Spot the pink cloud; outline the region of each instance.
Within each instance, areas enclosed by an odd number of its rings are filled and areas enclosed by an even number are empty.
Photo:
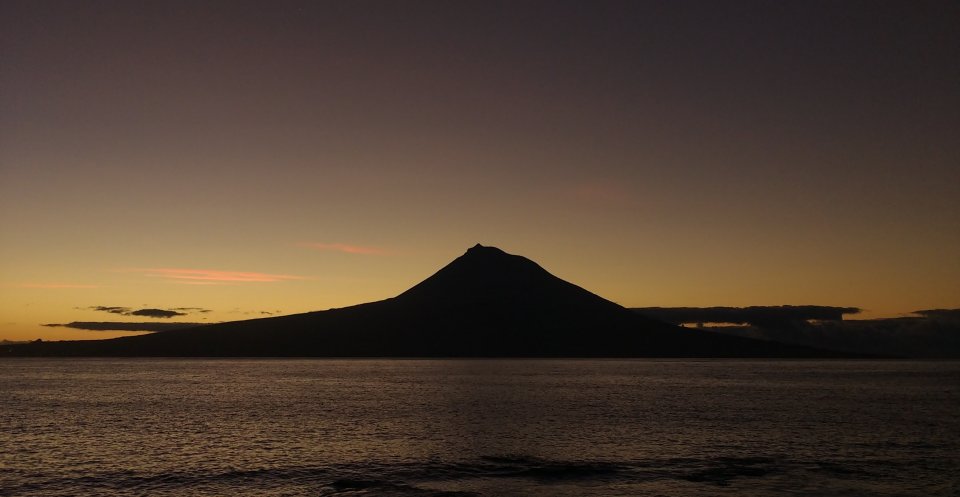
[[[351,254],[368,255],[382,255],[386,253],[385,250],[375,247],[364,246],[336,243],[302,243],[301,246],[323,251],[331,251]]]
[[[25,283],[17,286],[21,288],[51,289],[88,289],[97,288],[99,287],[96,285],[76,284],[64,283]]]
[[[301,276],[250,272],[242,272],[200,269],[162,268],[136,270],[147,276],[168,279],[179,283],[199,285],[206,284],[259,282],[275,282],[293,280],[302,280],[307,278]]]

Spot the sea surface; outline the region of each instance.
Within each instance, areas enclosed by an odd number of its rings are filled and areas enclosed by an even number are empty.
[[[960,496],[960,362],[855,361],[659,360],[360,360],[0,359],[0,496],[727,496]]]

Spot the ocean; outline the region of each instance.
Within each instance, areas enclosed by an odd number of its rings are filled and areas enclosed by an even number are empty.
[[[5,359],[0,361],[0,496],[704,496],[842,495],[847,496],[960,496],[960,362],[870,361],[664,360],[569,360]]]

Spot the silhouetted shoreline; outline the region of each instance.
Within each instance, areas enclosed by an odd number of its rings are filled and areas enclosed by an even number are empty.
[[[324,311],[223,323],[106,340],[40,342],[4,347],[0,353],[9,356],[227,357],[309,357],[596,358],[660,357],[664,358],[749,357],[857,357],[861,355],[687,329],[643,316],[550,274],[531,260],[478,244],[437,273],[392,299]]]

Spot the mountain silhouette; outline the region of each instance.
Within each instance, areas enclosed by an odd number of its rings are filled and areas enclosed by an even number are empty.
[[[478,244],[438,272],[394,298],[337,309],[284,316],[222,323],[110,340],[35,342],[2,349],[8,355],[121,356],[262,356],[365,357],[823,357],[837,354],[822,350],[687,329],[667,324],[638,314],[551,274],[530,259]]]

